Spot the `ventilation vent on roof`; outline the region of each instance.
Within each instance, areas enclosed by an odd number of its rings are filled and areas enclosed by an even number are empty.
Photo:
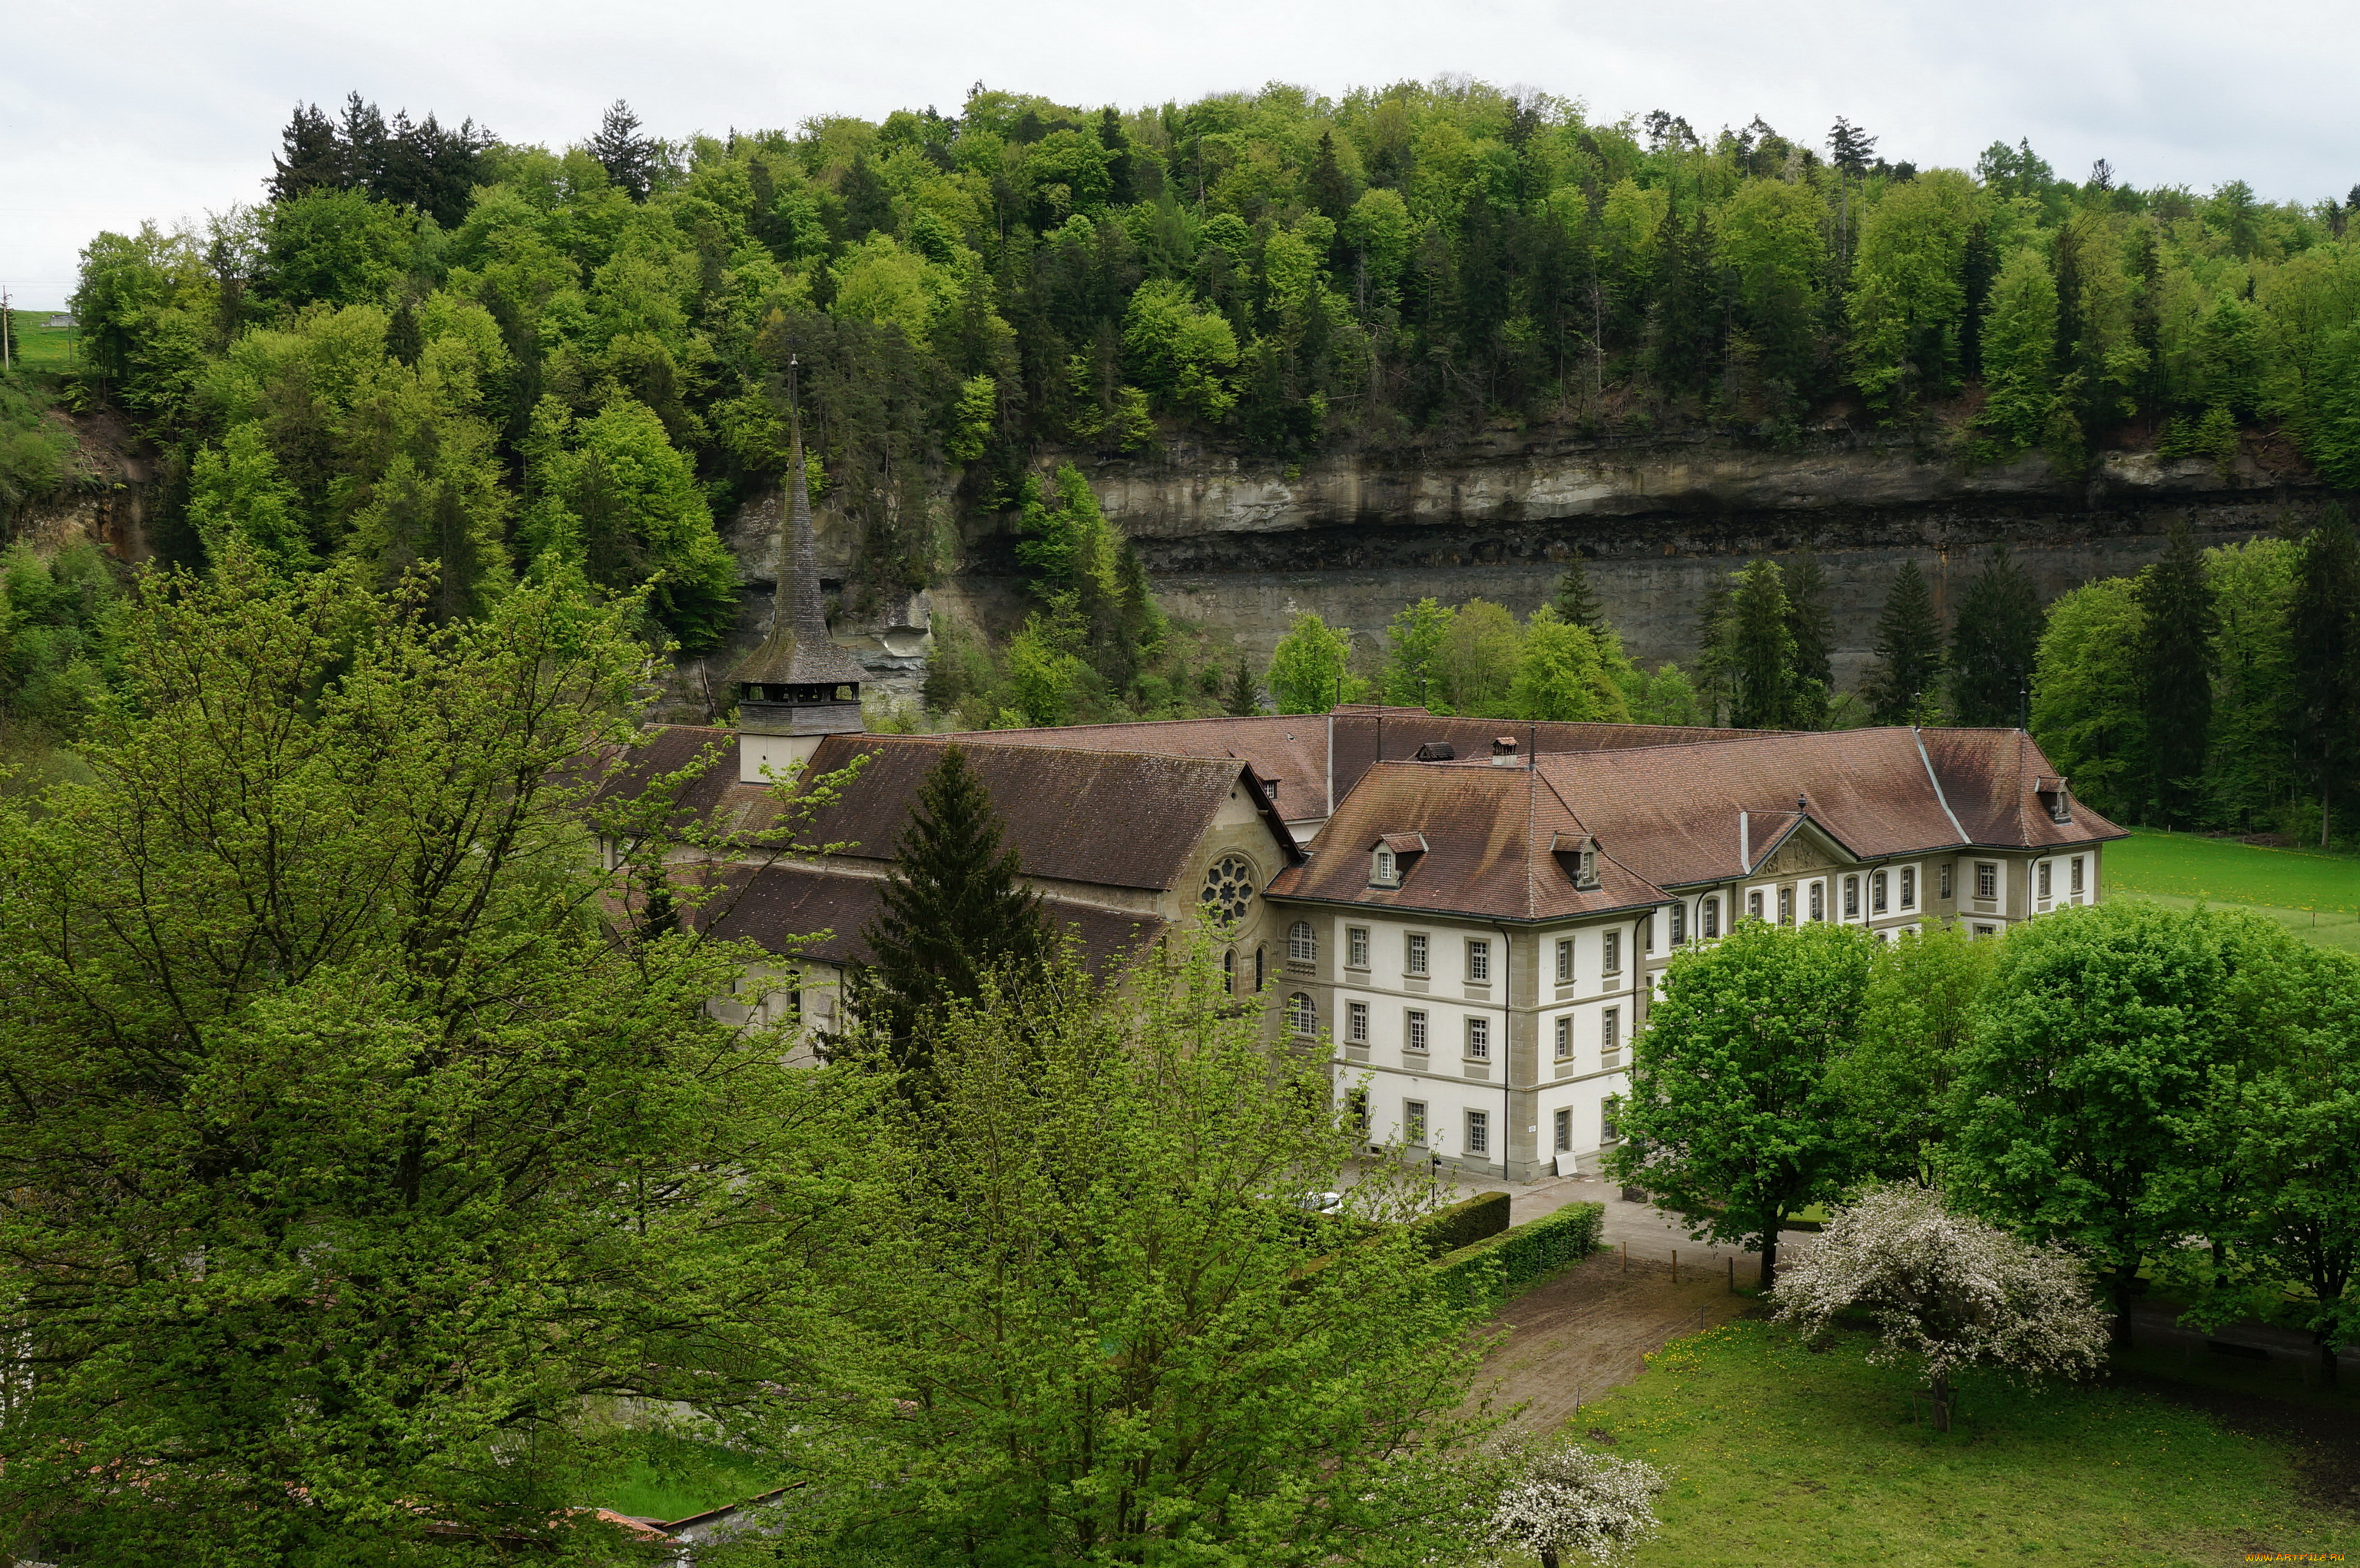
[[[1422,762],[1455,761],[1455,747],[1448,741],[1429,741],[1421,745],[1415,753],[1415,760]]]

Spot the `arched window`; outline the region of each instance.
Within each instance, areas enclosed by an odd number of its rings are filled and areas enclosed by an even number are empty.
[[[1288,935],[1288,956],[1291,962],[1314,963],[1317,959],[1317,938],[1309,922],[1298,920],[1290,926]]]
[[[1297,1036],[1309,1036],[1317,1032],[1317,1014],[1312,1000],[1308,993],[1298,992],[1288,996],[1284,1010],[1284,1017],[1290,1030]]]
[[[1255,949],[1253,983],[1255,992],[1259,993],[1263,988],[1265,983],[1265,967],[1266,948],[1259,944]]]
[[[1234,995],[1237,991],[1237,955],[1234,949],[1224,951],[1222,961],[1225,992]]]

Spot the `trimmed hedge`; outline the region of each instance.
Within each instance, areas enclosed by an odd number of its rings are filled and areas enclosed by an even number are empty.
[[[1430,1257],[1438,1257],[1505,1233],[1510,1229],[1511,1198],[1505,1191],[1484,1192],[1421,1217],[1412,1223],[1413,1232]]]
[[[1553,1273],[1599,1249],[1604,1206],[1595,1202],[1570,1204],[1546,1216],[1498,1233],[1444,1255],[1432,1265],[1436,1280],[1454,1306],[1481,1305],[1496,1308]]]

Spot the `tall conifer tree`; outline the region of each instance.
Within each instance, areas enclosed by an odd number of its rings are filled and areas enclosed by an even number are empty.
[[[1833,689],[1832,652],[1834,637],[1829,604],[1829,589],[1825,575],[1811,549],[1805,548],[1784,573],[1788,605],[1786,625],[1795,647],[1791,723],[1803,729],[1823,727]]]
[[[1905,561],[1896,576],[1878,621],[1874,650],[1876,662],[1863,688],[1875,723],[1898,725],[1918,720],[1921,701],[1940,677],[1943,660],[1941,633],[1927,580],[1914,560]]]
[[[1994,546],[1962,598],[1953,635],[1950,663],[1952,696],[1960,724],[1975,726],[2015,726],[2018,721],[2043,625],[2038,590],[2004,545]]]
[[[882,913],[861,932],[873,955],[869,966],[853,970],[852,999],[859,1023],[880,1037],[902,1072],[923,1077],[932,1066],[934,1034],[946,1004],[980,997],[988,975],[1023,975],[1043,963],[1051,945],[1039,895],[1021,883],[1018,853],[1002,843],[1002,821],[962,748],[948,745],[921,787],[917,809],[896,846],[894,869],[884,881]]]
[[[2137,580],[2136,598],[2147,617],[2140,657],[2143,704],[2147,718],[2149,782],[2157,812],[2166,825],[2185,821],[2192,816],[2207,747],[2211,720],[2212,641],[2218,625],[2213,593],[2207,580],[2201,552],[2185,520],[2174,523],[2165,556],[2144,570]]]
[[[1788,621],[1790,607],[1780,568],[1775,562],[1756,560],[1736,576],[1736,587],[1729,601],[1731,672],[1733,678],[1732,722],[1741,729],[1786,729],[1796,725],[1797,669],[1795,640]]]
[[[2322,806],[2321,843],[2325,848],[2333,829],[2336,805],[2360,784],[2360,537],[2339,510],[2322,521],[2304,540],[2291,613],[2292,665],[2294,676],[2293,736]]]
[[[1603,608],[1589,578],[1584,559],[1576,552],[1570,558],[1557,585],[1552,601],[1559,619],[1568,624],[1579,626],[1595,634],[1607,630]]]

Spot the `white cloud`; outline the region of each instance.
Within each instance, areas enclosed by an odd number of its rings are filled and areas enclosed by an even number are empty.
[[[2355,100],[2345,82],[2360,12],[2294,0],[2244,5],[2232,14],[2176,0],[1924,5],[1854,0],[1788,3],[1482,0],[1447,5],[1393,0],[1207,0],[1190,6],[1048,0],[1003,6],[885,0],[862,5],[678,3],[324,5],[272,0],[202,6],[130,0],[51,6],[0,54],[0,280],[36,306],[62,302],[81,244],[95,230],[191,215],[257,196],[288,109],[299,98],[332,105],[355,87],[387,107],[478,118],[507,138],[562,143],[587,134],[606,103],[625,96],[659,134],[786,125],[822,112],[878,115],[896,106],[956,108],[973,80],[1080,103],[1145,104],[1285,79],[1326,92],[1454,71],[1580,98],[1601,118],[1666,107],[1706,132],[1760,115],[1790,135],[1818,138],[1839,113],[1877,134],[1887,157],[1964,165],[1990,140],[2026,137],[2061,172],[2077,176],[2101,155],[2137,184],[2248,180],[2265,197],[2318,199],[2360,181]]]

